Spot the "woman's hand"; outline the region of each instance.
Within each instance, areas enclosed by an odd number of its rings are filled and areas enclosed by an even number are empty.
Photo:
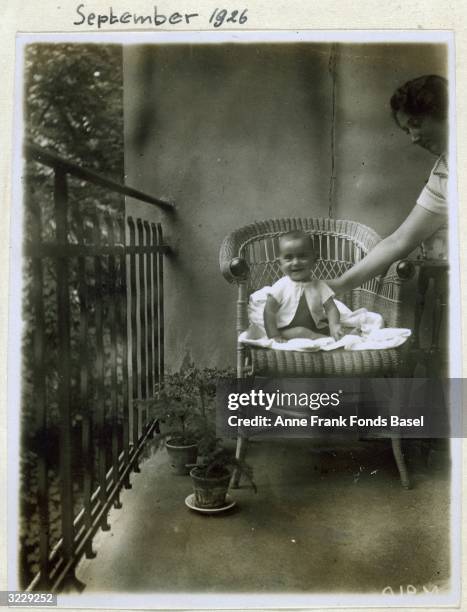
[[[339,294],[343,292],[341,290],[340,287],[340,280],[338,279],[325,279],[324,281],[331,289],[335,294]]]

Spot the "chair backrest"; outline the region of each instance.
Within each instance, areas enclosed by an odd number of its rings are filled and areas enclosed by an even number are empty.
[[[315,248],[318,254],[318,259],[315,270],[316,277],[320,279],[336,278],[359,261],[379,242],[380,238],[373,230],[359,223],[343,220],[338,220],[327,218],[288,218],[282,219],[262,221],[243,228],[244,240],[239,243],[238,256],[246,260],[250,268],[250,274],[248,282],[248,292],[250,293],[266,285],[271,285],[283,275],[280,269],[278,241],[281,235],[293,230],[302,230],[311,236]]]

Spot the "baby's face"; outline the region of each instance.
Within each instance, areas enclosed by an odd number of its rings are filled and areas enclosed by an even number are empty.
[[[312,271],[316,258],[308,239],[304,238],[287,238],[280,241],[280,262],[282,272],[296,282],[310,280]]]

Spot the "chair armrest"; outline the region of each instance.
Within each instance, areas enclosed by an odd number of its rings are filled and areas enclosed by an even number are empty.
[[[249,274],[249,266],[247,260],[240,256],[240,251],[242,246],[249,237],[255,234],[255,226],[251,225],[234,231],[225,238],[221,244],[219,256],[219,263],[221,272],[226,280],[230,283],[242,281],[247,279]]]
[[[415,274],[416,269],[414,264],[411,260],[403,259],[401,260],[397,260],[389,267],[384,276],[381,277],[380,282],[402,282],[407,281],[413,278]]]
[[[391,265],[384,276],[380,277],[379,281],[376,286],[376,293],[374,305],[376,311],[383,315],[386,325],[393,327],[407,327],[408,313],[413,309],[409,308],[411,301],[409,297],[411,291],[404,289],[415,276],[415,265],[408,260],[398,260]]]
[[[397,300],[400,288],[415,276],[415,265],[409,260],[397,260],[389,267],[385,274],[380,277],[378,283],[378,288],[377,293],[382,296],[387,295],[388,288],[392,286],[395,293],[391,298]]]
[[[395,262],[396,273],[400,279],[404,280],[408,280],[414,277],[416,271],[414,263],[410,260],[400,260]]]
[[[222,264],[221,265],[221,270],[223,274],[227,281],[231,283],[234,282],[244,281],[248,278],[250,271],[249,265],[245,259],[238,257],[233,257],[230,261],[226,261],[223,269]]]

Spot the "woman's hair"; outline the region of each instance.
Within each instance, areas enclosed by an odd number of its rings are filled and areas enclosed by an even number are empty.
[[[435,75],[426,75],[409,81],[397,89],[391,98],[390,103],[393,117],[397,122],[396,113],[401,111],[411,116],[432,116],[433,118],[441,120],[446,118],[448,114],[448,83],[445,78]]]

